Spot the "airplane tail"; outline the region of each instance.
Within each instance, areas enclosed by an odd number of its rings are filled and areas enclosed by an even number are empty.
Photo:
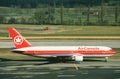
[[[10,36],[11,36],[15,46],[18,50],[18,48],[31,47],[31,45],[19,32],[15,29],[11,27],[12,28],[8,28],[8,30],[10,34]]]

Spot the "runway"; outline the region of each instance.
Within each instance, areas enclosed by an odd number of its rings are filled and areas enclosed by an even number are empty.
[[[107,46],[113,48],[119,48],[120,46],[120,42],[32,42],[30,43],[34,46]],[[0,42],[0,48],[10,48],[14,46],[12,42]]]
[[[120,79],[120,75],[119,77],[120,71],[120,65],[119,61],[112,61],[112,60],[108,62],[98,61],[86,61],[82,62],[79,66],[79,70],[77,70],[75,69],[73,64],[71,63],[49,63],[46,61],[42,61],[44,62],[40,61],[41,62],[37,61],[1,61],[0,64],[0,79]]]

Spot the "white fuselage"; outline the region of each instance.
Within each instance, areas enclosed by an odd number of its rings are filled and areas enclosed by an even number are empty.
[[[24,54],[32,55],[39,56],[67,56],[78,55],[87,56],[102,57],[110,56],[116,53],[115,52],[115,51],[108,47],[102,46],[41,46],[37,47],[29,47],[17,49],[15,49],[13,50],[17,52],[18,51],[23,51]]]

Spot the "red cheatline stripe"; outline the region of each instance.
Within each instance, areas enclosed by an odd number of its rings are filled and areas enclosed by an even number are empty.
[[[90,55],[110,55],[108,54],[112,55],[110,54],[115,54],[115,52],[111,50],[112,51],[33,51],[35,50],[31,51],[24,52],[24,54],[38,55],[65,55],[63,54],[67,55],[68,53],[68,55],[73,54],[77,54]]]

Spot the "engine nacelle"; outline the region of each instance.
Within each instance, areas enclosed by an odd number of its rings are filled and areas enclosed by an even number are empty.
[[[83,56],[81,55],[75,55],[74,58],[75,61],[83,61]]]

